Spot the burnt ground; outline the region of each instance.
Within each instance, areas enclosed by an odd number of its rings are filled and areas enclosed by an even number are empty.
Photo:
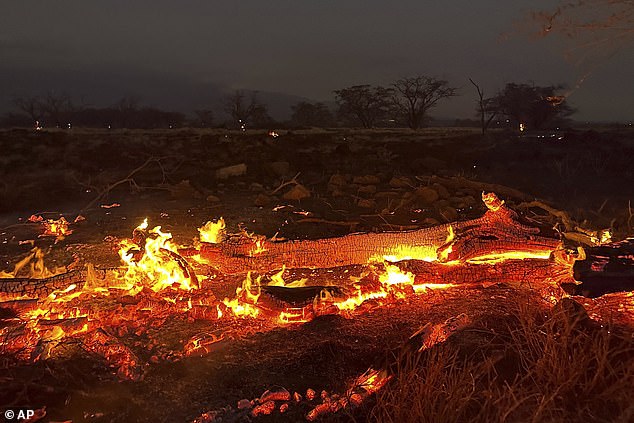
[[[524,140],[502,133],[483,137],[470,131],[439,129],[420,131],[282,131],[276,139],[263,132],[183,131],[99,131],[39,132],[16,130],[0,132],[0,270],[8,270],[33,247],[26,239],[48,252],[47,264],[68,265],[76,258],[103,266],[117,265],[116,238],[128,237],[143,217],[173,233],[177,242],[189,245],[204,221],[224,216],[230,232],[242,225],[253,232],[295,239],[342,235],[349,232],[409,229],[480,216],[484,210],[478,195],[491,185],[473,185],[470,181],[507,186],[496,191],[513,207],[534,197],[566,212],[584,227],[592,229],[611,228],[618,238],[633,233],[634,221],[628,204],[634,197],[634,134],[625,132],[570,132],[563,141]],[[3,389],[0,404],[47,406],[50,419],[81,421],[188,421],[208,410],[233,405],[241,398],[255,398],[275,384],[300,393],[307,388],[341,392],[346,384],[403,342],[425,322],[437,323],[464,311],[475,320],[504,315],[506,299],[519,294],[502,286],[483,290],[435,292],[394,305],[357,313],[353,319],[328,315],[302,325],[259,331],[255,322],[252,336],[219,342],[207,356],[149,364],[142,382],[119,382],[105,362],[70,344],[56,354],[56,359],[2,370]],[[87,219],[71,226],[75,232],[61,241],[40,237],[41,225],[26,221],[31,214],[73,220],[79,213]],[[202,323],[186,324],[175,320],[171,333],[190,334],[209,329]],[[223,178],[224,167],[245,163],[246,173]],[[525,216],[537,223],[552,223],[552,217],[531,209]],[[306,410],[300,407],[284,419],[299,419]],[[295,180],[310,192],[304,196],[291,180],[299,173]]]

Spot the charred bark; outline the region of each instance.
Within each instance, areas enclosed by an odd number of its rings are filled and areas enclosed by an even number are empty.
[[[586,256],[585,260],[576,261],[573,267],[574,277],[578,284],[569,288],[570,293],[594,298],[609,293],[627,291],[634,291],[634,238],[628,238],[622,241],[585,249]]]
[[[366,264],[372,260],[413,258],[431,261],[447,262],[457,260],[464,262],[487,256],[503,255],[510,252],[521,252],[530,255],[545,255],[562,246],[559,240],[539,235],[540,229],[522,224],[515,212],[508,208],[493,194],[482,194],[488,210],[481,218],[406,232],[356,233],[336,238],[312,240],[296,240],[281,242],[272,242],[245,236],[233,237],[219,244],[202,243],[200,250],[201,257],[217,269],[226,274],[243,273],[249,271],[264,273],[285,268],[322,268]]]

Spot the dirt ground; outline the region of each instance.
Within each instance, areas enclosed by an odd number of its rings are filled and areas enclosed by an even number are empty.
[[[634,219],[630,201],[634,200],[634,132],[569,132],[564,140],[522,140],[511,134],[497,133],[484,137],[470,130],[436,129],[421,131],[357,131],[347,130],[279,131],[279,137],[263,132],[199,131],[184,129],[165,131],[73,131],[36,132],[29,130],[0,131],[0,270],[9,270],[36,245],[47,251],[47,265],[67,265],[78,259],[105,267],[118,265],[117,239],[130,236],[134,227],[147,217],[151,226],[160,225],[181,244],[191,244],[203,222],[223,216],[231,233],[244,227],[251,232],[291,239],[330,237],[352,232],[412,229],[480,216],[485,210],[479,197],[483,189],[494,187],[512,208],[535,198],[568,213],[575,222],[588,229],[610,228],[617,239],[634,234]],[[99,422],[190,421],[205,411],[233,405],[242,398],[256,398],[269,387],[280,386],[303,393],[307,388],[341,392],[350,381],[400,345],[425,322],[438,323],[463,311],[475,320],[504,315],[506,299],[521,294],[504,286],[481,290],[432,292],[394,305],[357,313],[353,319],[328,315],[298,326],[260,328],[253,322],[252,336],[219,342],[207,356],[150,364],[142,382],[119,382],[105,363],[71,345],[57,359],[0,370],[3,386],[0,405],[47,406],[49,419]],[[73,220],[80,214],[86,219],[70,225],[74,233],[62,240],[41,236],[41,225],[26,221],[32,215]],[[184,335],[211,329],[206,322],[188,323],[176,320],[164,331]],[[549,217],[529,209],[526,216],[537,224],[550,223]],[[308,409],[298,407],[280,421],[300,420]],[[232,291],[235,286],[218,288]]]

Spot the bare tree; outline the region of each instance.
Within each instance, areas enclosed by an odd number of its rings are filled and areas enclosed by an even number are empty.
[[[71,99],[69,95],[64,93],[62,94],[57,94],[51,91],[47,93],[41,103],[42,110],[50,121],[58,127],[61,127],[68,122],[74,110],[74,107]]]
[[[488,128],[493,119],[497,116],[499,109],[497,103],[494,98],[484,98],[484,92],[479,85],[474,82],[470,77],[469,80],[476,89],[478,94],[478,106],[477,111],[480,117],[482,134],[486,134]]]
[[[449,86],[448,81],[426,76],[416,76],[397,80],[393,85],[399,95],[398,102],[405,116],[408,126],[413,129],[417,129],[424,125],[427,117],[427,112],[432,108],[442,99],[451,97],[456,95],[456,89]]]
[[[26,96],[24,97],[17,97],[13,99],[13,102],[18,109],[28,115],[34,124],[37,124],[42,118],[43,113],[41,100],[37,97],[33,96]]]
[[[347,120],[360,123],[362,127],[367,128],[373,127],[382,119],[386,118],[393,105],[393,90],[379,86],[375,87],[368,85],[358,85],[334,91],[339,108],[338,112],[339,116]]]
[[[266,106],[258,101],[257,96],[257,92],[250,92],[249,97],[243,90],[236,90],[231,94],[226,96],[223,101],[223,109],[230,117],[234,126],[239,128],[244,129],[248,126],[253,125],[258,126],[267,124],[271,119],[268,115]]]

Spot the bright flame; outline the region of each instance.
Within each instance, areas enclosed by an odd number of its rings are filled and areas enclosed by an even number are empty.
[[[45,266],[44,259],[44,253],[40,248],[36,247],[32,249],[30,254],[16,264],[13,271],[11,272],[0,271],[0,278],[11,278],[22,277],[39,279],[51,277],[66,272],[66,267],[56,267],[51,270]]]
[[[273,286],[285,286],[286,284],[283,278],[283,274],[284,274],[286,268],[284,264],[281,270],[277,273],[271,276],[271,279],[268,285]]]
[[[40,236],[54,236],[59,240],[63,240],[66,236],[71,234],[73,232],[69,228],[69,223],[64,217],[60,217],[60,218],[56,220],[50,219],[41,222],[45,229],[45,232]]]
[[[206,222],[201,228],[198,228],[200,240],[202,242],[212,243],[216,244],[222,242],[225,234],[225,227],[226,227],[224,219],[221,216],[216,222],[210,221]]]
[[[258,237],[258,238],[254,240],[255,244],[254,249],[253,247],[249,253],[251,257],[252,256],[265,252],[267,249],[265,246],[265,238],[263,237]]]
[[[256,277],[255,284],[251,276],[251,272],[248,272],[246,278],[241,285],[236,290],[236,295],[234,299],[225,298],[222,303],[233,312],[233,314],[238,317],[257,317],[259,313],[259,309],[255,305],[257,302],[261,293],[260,284],[260,276]],[[219,318],[222,314],[219,309]]]
[[[379,276],[379,281],[384,284],[387,285],[410,284],[411,286],[414,282],[414,275],[410,272],[403,272],[401,269],[394,265],[386,265],[385,268],[386,271]]]
[[[171,241],[173,235],[161,231],[161,227],[157,226],[150,231],[150,235],[145,238],[145,243],[143,247],[128,239],[123,240],[119,252],[120,257],[127,265],[127,269],[122,278],[131,288],[138,285],[139,281],[149,280],[151,289],[156,292],[166,288],[175,286],[181,289],[190,290],[198,286],[198,281],[196,276],[188,272],[174,257],[178,257],[177,248]],[[143,223],[137,227],[137,231],[143,231],[148,228],[147,218]],[[140,255],[142,257],[134,257]]]
[[[480,256],[469,259],[465,262],[476,264],[494,264],[506,261],[507,260],[530,259],[549,259],[551,254],[551,250],[544,250],[540,251],[534,251],[530,252],[524,251],[510,251],[502,253],[493,253]]]
[[[443,245],[449,245],[444,249],[439,251],[435,246],[429,245],[416,246],[404,245],[397,245],[389,247],[390,249],[390,254],[383,255],[382,257],[373,257],[370,261],[380,261],[397,262],[407,260],[420,260],[428,262],[433,262],[446,259],[448,254],[451,252],[451,243],[455,239],[455,234],[452,225],[447,225],[447,236]]]

